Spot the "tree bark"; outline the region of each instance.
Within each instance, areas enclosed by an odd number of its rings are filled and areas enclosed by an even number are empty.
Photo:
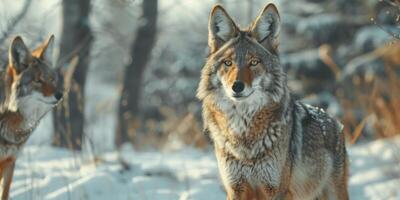
[[[116,147],[118,147],[125,142],[133,141],[133,137],[136,129],[135,122],[137,118],[139,110],[138,107],[141,94],[142,76],[145,68],[148,63],[156,38],[156,30],[158,10],[158,0],[144,0],[142,6],[143,13],[139,25],[136,37],[130,49],[132,60],[125,68],[124,75],[123,86],[119,104],[117,128],[115,140]]]
[[[78,56],[78,62],[72,75],[72,80],[66,80],[65,83],[64,88],[70,88],[69,93],[64,98],[63,102],[55,110],[53,114],[54,132],[53,144],[57,146],[64,147],[76,150],[81,150],[84,133],[84,91],[87,71],[90,59],[90,50],[93,37],[91,31],[89,22],[90,6],[90,0],[62,0],[63,21],[62,34],[60,46],[60,57],[58,65],[60,68],[59,72],[62,76],[63,71],[67,71],[67,62],[75,56]]]

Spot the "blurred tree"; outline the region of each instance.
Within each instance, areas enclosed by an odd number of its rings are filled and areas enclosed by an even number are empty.
[[[117,127],[115,143],[117,147],[125,142],[132,141],[136,127],[135,124],[135,119],[138,114],[138,110],[139,100],[141,96],[142,76],[145,68],[149,60],[156,38],[156,30],[158,11],[158,0],[144,0],[142,4],[142,15],[137,32],[136,36],[130,48],[132,61],[125,67],[123,86],[119,104]]]
[[[84,132],[84,91],[87,71],[89,64],[91,43],[93,39],[89,22],[90,6],[90,0],[62,0],[62,6],[63,18],[62,33],[60,46],[59,73],[63,75],[63,71],[67,71],[68,63],[74,56],[78,56],[78,62],[70,80],[66,80],[64,87],[68,89],[70,88],[70,92],[65,96],[62,104],[55,109],[53,117],[54,119],[54,131],[53,145],[79,150],[82,148],[82,143]]]
[[[15,17],[11,18],[11,20],[7,24],[5,29],[4,30],[0,39],[0,44],[1,46],[4,42],[13,31],[17,25],[25,16],[30,7],[32,0],[25,0],[21,10]]]

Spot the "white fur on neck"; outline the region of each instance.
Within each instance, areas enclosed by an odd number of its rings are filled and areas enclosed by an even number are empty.
[[[220,92],[215,101],[217,106],[227,115],[229,126],[233,133],[241,136],[246,133],[248,128],[248,124],[250,124],[253,117],[255,113],[261,110],[268,102],[268,98],[265,93],[259,90],[255,90],[250,96],[244,99],[240,100],[233,100],[221,92]]]
[[[9,103],[8,110],[15,112],[20,112],[24,118],[24,127],[20,128],[31,128],[36,126],[39,121],[46,113],[50,111],[55,104],[56,100],[54,96],[46,97],[39,93],[34,90],[31,94],[23,97],[16,98],[15,92],[12,93]]]
[[[246,89],[251,90],[251,91],[249,96],[243,99],[238,100],[231,96],[233,94],[226,91],[231,90],[220,76],[218,73],[217,75],[222,85],[222,86],[216,93],[214,100],[216,104],[227,116],[229,120],[229,127],[233,132],[233,134],[241,135],[245,134],[248,127],[255,113],[259,111],[266,105],[271,102],[275,102],[274,98],[264,91],[262,84],[262,82],[267,82],[269,86],[270,77],[266,76],[260,76],[253,80],[252,86]]]

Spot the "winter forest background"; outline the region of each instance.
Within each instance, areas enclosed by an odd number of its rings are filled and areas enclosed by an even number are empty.
[[[288,72],[289,85],[296,97],[310,104],[321,107],[341,120],[344,125],[351,161],[350,191],[352,199],[400,199],[400,138],[400,0],[279,0],[271,1],[249,0],[119,0],[0,0],[0,45],[1,67],[6,65],[9,42],[15,36],[20,34],[31,49],[51,34],[55,34],[57,50],[55,57],[59,73],[65,77],[65,86],[70,89],[69,94],[53,113],[45,118],[30,139],[17,164],[11,195],[15,199],[223,199],[225,194],[220,183],[210,141],[202,132],[201,107],[194,95],[208,51],[207,44],[207,25],[209,12],[215,3],[222,4],[236,21],[244,27],[248,25],[268,2],[276,3],[281,14],[282,26],[280,49],[282,67]]]

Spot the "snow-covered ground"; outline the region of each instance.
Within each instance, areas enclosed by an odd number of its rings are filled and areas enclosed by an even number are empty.
[[[365,199],[376,200],[400,200],[400,136],[395,139],[388,139],[355,146],[349,148],[350,162],[350,194],[353,199],[361,200]]]
[[[122,199],[177,199],[181,200],[186,199],[206,200],[225,199],[225,194],[218,178],[218,171],[215,158],[211,151],[204,151],[188,148],[172,152],[138,152],[129,147],[123,148],[120,154],[113,152],[106,153],[99,155],[89,155],[75,154],[70,151],[46,146],[41,147],[28,145],[18,159],[11,193],[12,199],[94,199],[98,200],[107,199],[117,200]],[[394,139],[378,141],[367,144],[352,146],[349,150],[351,165],[350,191],[351,199],[368,199],[375,200],[400,199],[400,137],[395,144]],[[126,165],[121,164],[120,160],[126,161]]]

